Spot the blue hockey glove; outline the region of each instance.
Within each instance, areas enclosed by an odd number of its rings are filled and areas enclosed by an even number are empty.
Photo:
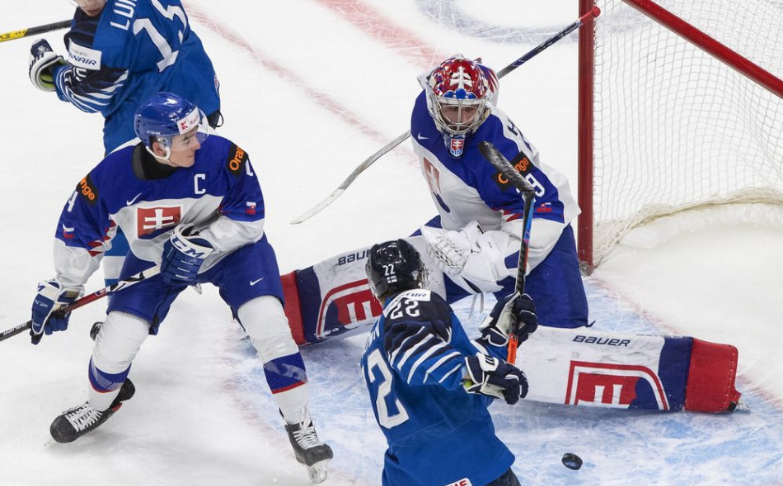
[[[60,65],[66,65],[63,57],[54,53],[47,40],[43,39],[34,43],[31,47],[31,53],[29,61],[29,77],[34,86],[43,91],[51,92],[55,91],[55,87],[53,69]]]
[[[538,327],[535,305],[529,295],[515,293],[498,301],[490,314],[479,327],[482,334],[480,339],[493,346],[503,347],[507,345],[510,333],[515,332],[519,343],[524,342]],[[511,330],[516,327],[516,331]]]
[[[44,333],[48,335],[57,331],[67,330],[70,313],[62,314],[56,312],[58,309],[75,301],[81,294],[80,290],[65,287],[56,279],[39,282],[38,291],[32,306],[32,315],[31,342],[36,345],[39,343]]]
[[[189,285],[195,282],[200,268],[207,256],[214,251],[212,245],[205,239],[188,233],[192,229],[192,225],[183,225],[176,227],[169,240],[164,245],[161,268],[161,274],[165,283],[171,285]]]
[[[528,394],[528,384],[525,374],[517,368],[496,358],[480,354],[464,358],[467,374],[463,380],[463,385],[468,393],[475,393],[505,399],[506,403],[513,405]]]

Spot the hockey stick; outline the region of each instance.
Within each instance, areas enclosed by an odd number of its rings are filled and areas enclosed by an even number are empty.
[[[75,301],[71,304],[55,312],[61,314],[65,314],[102,298],[110,293],[116,292],[157,275],[160,273],[160,264],[138,273],[104,288],[83,297]],[[32,328],[32,320],[0,333],[0,341],[2,341]]]
[[[492,143],[483,140],[479,145],[479,151],[499,172],[519,190],[524,200],[523,231],[517,271],[515,290],[521,296],[524,292],[528,258],[529,243],[535,190],[498,150]],[[513,365],[516,360],[518,342],[517,333],[519,329],[514,327],[509,337],[507,361]],[[513,325],[518,327],[518,322]]]
[[[410,132],[406,131],[383,147],[360,164],[337,189],[314,207],[291,221],[291,224],[298,224],[307,220],[328,206],[344,192],[362,172],[368,168],[377,160],[410,137]],[[583,15],[579,19],[551,37],[497,73],[498,80],[516,69],[552,45],[583,25],[589,19],[598,17],[600,13],[599,7],[594,6],[591,10]]]
[[[0,42],[4,42],[40,34],[56,30],[64,29],[70,27],[72,20],[64,21],[38,26],[16,31],[9,32],[0,34]]]

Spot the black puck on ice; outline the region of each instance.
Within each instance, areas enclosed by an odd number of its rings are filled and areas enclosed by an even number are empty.
[[[583,462],[581,458],[575,454],[571,453],[565,453],[562,458],[563,465],[572,470],[577,470],[581,468]]]

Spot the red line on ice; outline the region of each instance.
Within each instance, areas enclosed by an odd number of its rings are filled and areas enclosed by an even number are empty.
[[[394,24],[382,14],[359,0],[314,0],[347,20],[367,34],[385,45],[392,46],[402,54],[423,70],[448,57],[439,53],[418,37],[411,31]]]

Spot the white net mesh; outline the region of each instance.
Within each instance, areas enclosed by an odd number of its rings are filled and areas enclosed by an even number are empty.
[[[740,73],[619,0],[597,0],[602,12],[595,25],[594,150],[594,225],[593,258],[596,266],[630,229],[654,218],[697,206],[735,202],[783,203],[783,100]],[[659,0],[658,4],[776,76],[783,79],[783,0]]]

